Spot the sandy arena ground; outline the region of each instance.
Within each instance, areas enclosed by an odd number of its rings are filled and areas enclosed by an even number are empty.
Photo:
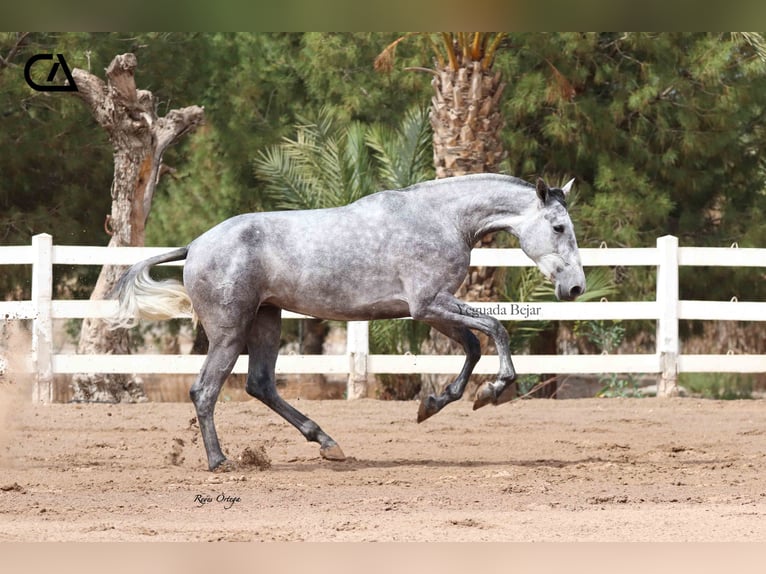
[[[341,464],[321,460],[317,445],[307,442],[292,428],[256,401],[219,403],[216,422],[224,449],[234,459],[248,449],[252,463],[226,475],[207,472],[191,403],[154,403],[134,405],[72,405],[34,406],[15,397],[0,413],[6,420],[0,444],[0,540],[5,541],[609,541],[766,541],[766,400],[723,402],[692,399],[617,399],[529,400],[472,412],[470,401],[458,402],[420,425],[415,422],[417,402],[291,400],[339,442],[349,459]]]

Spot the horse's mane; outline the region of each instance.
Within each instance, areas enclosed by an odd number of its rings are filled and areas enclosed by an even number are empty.
[[[486,173],[481,173],[477,174],[470,174],[462,176],[456,176],[462,178],[480,180],[484,179],[489,180],[496,179],[503,179],[509,183],[534,189],[534,185],[520,178],[504,174]],[[451,178],[442,178],[413,184],[405,188],[400,189],[399,191],[415,191],[425,189],[435,185],[439,185],[443,184]]]
[[[503,174],[483,173],[478,174],[471,174],[460,177],[478,180],[487,179],[502,179],[509,183],[528,188],[535,189],[535,185],[518,177]],[[426,189],[432,186],[442,184],[450,178],[440,179],[417,183],[399,190],[405,192],[416,191]],[[567,205],[565,195],[561,189],[556,187],[549,187],[548,197],[553,200],[557,201],[566,209]]]

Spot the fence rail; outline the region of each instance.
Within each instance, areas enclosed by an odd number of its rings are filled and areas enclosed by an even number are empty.
[[[655,248],[580,249],[583,266],[648,266],[657,268],[656,297],[654,301],[602,302],[510,303],[484,303],[472,305],[479,311],[507,321],[549,320],[655,320],[657,327],[656,351],[649,354],[575,355],[514,355],[514,363],[518,374],[550,372],[593,374],[604,373],[652,373],[658,375],[658,396],[674,394],[678,372],[766,372],[766,355],[720,354],[698,355],[679,355],[678,322],[683,319],[713,320],[766,321],[766,302],[714,301],[679,301],[679,266],[766,267],[766,249],[679,247],[677,237],[665,236],[657,239]],[[115,301],[53,300],[53,265],[128,265],[173,248],[118,248],[54,245],[49,234],[33,236],[30,246],[0,246],[0,265],[32,265],[32,285],[30,301],[0,301],[0,319],[32,321],[32,346],[24,358],[35,379],[34,401],[46,403],[53,400],[53,375],[83,372],[179,374],[199,372],[204,357],[188,355],[84,355],[58,354],[54,351],[52,319],[103,318],[117,310]],[[347,352],[342,355],[279,355],[277,373],[316,373],[348,375],[348,398],[361,397],[369,374],[402,373],[457,373],[462,365],[463,357],[447,355],[370,355],[368,322],[349,322],[347,326]],[[471,253],[471,266],[528,267],[534,265],[519,249],[476,249]],[[474,371],[478,374],[494,374],[498,368],[497,356],[484,356]],[[247,360],[242,356],[233,368],[236,373],[247,372]],[[285,312],[284,318],[302,318],[298,313]],[[184,265],[180,261],[167,265]]]

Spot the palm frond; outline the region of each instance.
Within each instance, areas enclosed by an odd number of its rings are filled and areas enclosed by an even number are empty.
[[[312,191],[312,187],[301,172],[299,165],[291,159],[289,151],[283,147],[274,146],[258,153],[254,162],[257,175],[266,182],[264,194],[268,202],[276,209],[304,209],[316,207],[316,199]]]
[[[449,63],[451,71],[456,71],[459,69],[457,57],[455,51],[453,36],[451,33],[442,33],[443,46],[447,55],[447,59]]]
[[[400,126],[395,130],[382,126],[372,126],[367,130],[366,144],[374,150],[376,162],[378,166],[378,176],[382,184],[388,188],[403,188],[423,180],[429,179],[433,176],[432,142],[428,112],[425,108],[413,107],[407,111]]]
[[[455,72],[462,66],[468,66],[472,62],[480,62],[483,70],[489,70],[493,66],[496,53],[507,33],[499,33],[493,34],[484,32],[428,33],[409,33],[398,38],[387,46],[376,58],[374,64],[375,71],[389,72],[393,71],[396,50],[397,46],[403,41],[413,36],[424,38],[434,55],[438,69],[442,69],[446,67]],[[416,67],[412,69],[431,71],[424,68]]]
[[[513,277],[506,277],[500,286],[499,292],[504,300],[535,302],[556,301],[554,286],[534,267],[523,268],[518,275]],[[616,291],[616,286],[611,271],[606,268],[596,268],[586,272],[586,290],[577,300],[581,302],[593,301],[614,295]]]
[[[578,301],[584,302],[600,300],[607,297],[613,296],[617,291],[617,289],[611,269],[606,268],[596,268],[586,272],[586,291],[578,297]]]
[[[494,58],[495,54],[506,34],[504,33],[497,33],[495,37],[492,42],[483,54],[481,59],[482,63],[482,68],[485,70],[491,69],[494,63]]]
[[[344,171],[343,178],[345,193],[344,199],[346,203],[355,201],[377,189],[378,185],[375,175],[374,159],[366,143],[368,127],[357,122],[350,125],[345,132],[344,157],[343,161]]]
[[[731,35],[733,41],[739,45],[747,45],[752,48],[759,59],[766,62],[766,40],[761,33],[753,32],[732,32]]]
[[[278,209],[311,209],[344,205],[361,195],[357,192],[350,192],[345,174],[350,170],[343,164],[349,160],[345,153],[347,132],[338,123],[336,115],[327,109],[321,109],[315,120],[299,117],[294,138],[284,138],[281,144],[274,146],[258,154],[254,162],[256,175],[266,183],[265,194]]]
[[[426,34],[427,41],[433,52],[438,66],[440,68],[444,68],[445,64],[445,61],[443,53],[440,50],[432,34]]]
[[[430,113],[428,109],[420,107],[413,107],[408,110],[398,131],[399,135],[401,160],[403,167],[402,171],[406,174],[406,186],[426,179],[430,179],[433,175],[433,149],[432,130],[430,122]]]
[[[312,206],[321,208],[341,205],[345,204],[342,176],[342,151],[344,135],[342,127],[338,125],[337,115],[324,106],[313,121],[299,115],[301,123],[297,128],[296,140],[286,140],[284,144],[297,164],[307,184],[315,198]]]
[[[408,33],[398,38],[387,46],[376,58],[374,62],[374,70],[382,72],[391,72],[393,69],[393,63],[395,58],[395,54],[398,44],[412,36],[423,34],[418,32],[411,32],[413,33]]]

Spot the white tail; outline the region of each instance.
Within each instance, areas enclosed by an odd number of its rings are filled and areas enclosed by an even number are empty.
[[[136,277],[135,281],[126,285],[120,296],[117,316],[109,321],[112,328],[132,328],[142,319],[154,321],[164,320],[175,317],[195,318],[191,301],[182,283],[175,280],[154,281],[149,275],[149,270],[145,269]]]
[[[150,277],[149,268],[158,263],[186,258],[186,248],[168,254],[149,259],[138,263],[125,273],[114,289],[118,299],[118,311],[116,315],[107,320],[112,329],[133,327],[142,319],[156,321],[164,320],[175,317],[191,318],[197,323],[191,300],[181,281],[170,279],[156,281]]]

